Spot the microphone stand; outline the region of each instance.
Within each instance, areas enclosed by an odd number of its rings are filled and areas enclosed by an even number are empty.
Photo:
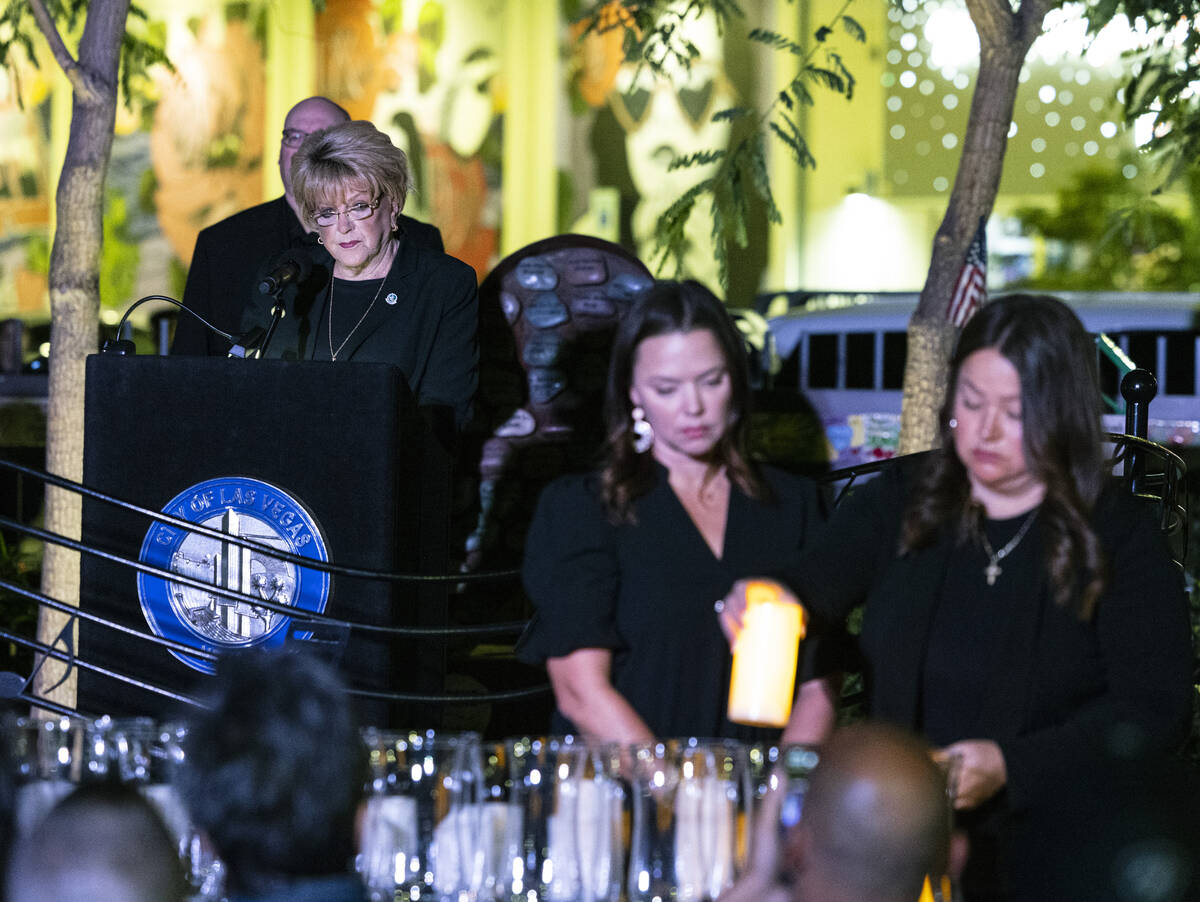
[[[229,352],[229,356],[241,358],[259,358],[263,357],[279,321],[286,316],[286,311],[283,303],[279,296],[279,289],[271,293],[273,297],[273,303],[270,320],[266,328],[258,327],[253,328],[234,343]]]

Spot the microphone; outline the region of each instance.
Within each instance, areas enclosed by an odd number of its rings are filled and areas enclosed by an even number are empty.
[[[290,251],[285,253],[274,267],[270,270],[269,274],[258,283],[258,289],[260,293],[268,295],[276,295],[288,284],[302,281],[310,275],[312,262],[303,252]]]

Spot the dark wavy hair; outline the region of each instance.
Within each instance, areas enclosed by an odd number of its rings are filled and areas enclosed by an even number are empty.
[[[941,450],[934,453],[906,512],[900,540],[900,554],[930,544],[943,526],[952,530],[961,543],[978,534],[981,509],[971,499],[966,469],[954,451],[950,424],[960,370],[967,357],[982,349],[993,348],[1014,366],[1020,378],[1024,453],[1031,471],[1047,487],[1039,518],[1045,535],[1045,563],[1057,605],[1072,608],[1081,620],[1089,620],[1105,584],[1105,564],[1098,538],[1089,520],[1106,481],[1100,419],[1101,407],[1094,342],[1073,312],[1061,301],[1050,296],[1018,294],[998,298],[983,306],[964,327],[951,362],[947,396],[940,413]]]
[[[647,338],[674,333],[706,330],[713,333],[730,373],[732,421],[714,450],[713,466],[724,466],[731,480],[743,491],[756,499],[769,499],[769,490],[746,452],[747,418],[750,396],[747,356],[742,339],[720,300],[701,284],[691,280],[679,282],[659,280],[637,300],[618,328],[610,360],[604,409],[606,435],[601,464],[601,494],[613,522],[635,523],[632,503],[651,489],[653,481],[652,454],[635,454],[632,444],[632,404],[630,396],[634,361],[639,344]]]
[[[366,754],[343,682],[330,666],[305,652],[288,649],[249,649],[222,656],[208,705],[190,717],[184,764],[177,784],[195,823],[207,833],[227,866],[232,890],[247,895],[267,895],[302,879],[350,874],[355,850],[355,821],[367,774]]]

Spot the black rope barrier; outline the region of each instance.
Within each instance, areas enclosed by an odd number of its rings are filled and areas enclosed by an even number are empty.
[[[40,708],[65,717],[74,718],[85,717],[79,711],[29,693],[24,692],[14,697],[16,701],[23,702],[33,707]]]
[[[112,621],[90,612],[14,583],[9,580],[0,578],[0,588],[22,596],[40,605],[83,620],[168,649],[195,656],[210,661],[218,660],[216,655],[178,641],[143,632],[132,627]]]
[[[0,638],[31,650],[38,654],[53,658],[59,661],[97,674],[178,702],[195,706],[200,706],[194,698],[169,690],[87,661],[74,654],[35,640],[13,634],[0,628]]]
[[[519,577],[520,569],[443,574],[412,574],[353,567],[324,562],[282,550],[269,545],[229,534],[214,528],[139,506],[91,488],[67,478],[31,467],[0,459],[0,468],[11,470],[55,486],[173,527],[267,555],[278,560],[335,575],[393,582],[432,583],[449,583],[496,582]]]
[[[513,634],[526,627],[527,620],[452,627],[408,627],[354,622],[289,606],[199,580],[33,526],[0,515],[0,526],[149,576],[246,603],[290,617],[298,623],[412,639],[443,639]],[[467,584],[508,581],[519,575],[519,569],[451,574],[410,574],[344,566],[308,558],[131,503],[46,471],[0,459],[0,467],[178,529],[202,535],[301,567],[333,575],[398,583],[431,584]],[[1162,461],[1162,471],[1144,475],[1135,495],[1161,505],[1160,526],[1167,532],[1176,532],[1183,525],[1183,553],[1186,557],[1187,506],[1176,501],[1187,464],[1169,449],[1137,436],[1109,432],[1105,438],[1115,446],[1110,465],[1115,466],[1128,455],[1143,451]],[[1,578],[0,587],[29,601],[166,649],[213,661],[218,656],[194,646],[141,631],[52,598]],[[547,683],[530,687],[479,693],[408,693],[352,688],[349,693],[365,699],[424,704],[486,704],[516,701],[542,696],[552,691]],[[196,699],[92,663],[70,652],[0,630],[0,638],[54,659],[187,705],[201,705]],[[815,477],[819,483],[844,483],[836,493],[835,506],[860,479],[894,465],[895,458],[851,466]],[[79,713],[25,691],[17,699],[71,717]],[[1147,487],[1162,488],[1162,494],[1145,493]]]
[[[523,620],[473,626],[451,627],[400,627],[347,621],[320,613],[296,608],[206,582],[112,552],[106,551],[47,530],[22,524],[0,514],[0,525],[53,544],[149,575],[226,598],[235,599],[278,613],[293,617],[301,616],[307,621],[334,627],[408,638],[448,638],[477,635],[513,634],[521,631],[528,621]]]

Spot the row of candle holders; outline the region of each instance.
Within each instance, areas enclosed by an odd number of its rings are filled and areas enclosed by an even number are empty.
[[[356,865],[373,900],[421,900],[557,902],[712,900],[735,881],[750,860],[750,824],[769,790],[784,792],[782,822],[798,820],[808,775],[818,757],[805,746],[746,745],[730,740],[677,739],[638,745],[595,745],[573,736],[523,737],[490,742],[472,733],[404,732],[368,728],[362,732],[368,761],[365,814]],[[27,830],[74,784],[111,778],[138,785],[157,806],[175,837],[198,900],[220,899],[223,868],[192,827],[171,783],[186,755],[186,727],[143,719],[86,721],[64,718],[14,721],[4,730],[18,782],[18,830]]]

